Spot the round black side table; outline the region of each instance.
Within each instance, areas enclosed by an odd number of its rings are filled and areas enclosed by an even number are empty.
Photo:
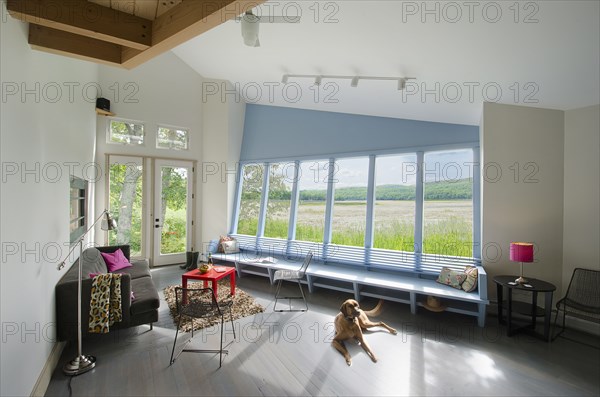
[[[514,333],[524,331],[541,338],[548,342],[551,340],[550,329],[550,325],[553,293],[556,289],[556,286],[548,282],[537,279],[529,278],[527,283],[520,284],[515,282],[518,276],[501,275],[503,276],[496,276],[492,279],[496,284],[497,290],[498,312],[499,323],[504,324],[503,292],[506,287],[508,293],[506,314],[507,335],[511,337]],[[531,323],[523,327],[514,328],[512,315],[513,311],[531,316]],[[532,300],[531,304],[512,300],[512,292],[516,290],[532,292]],[[536,317],[544,316],[544,329],[543,336],[535,332],[536,322]],[[537,306],[537,297],[538,293],[544,293],[545,297],[544,309]]]

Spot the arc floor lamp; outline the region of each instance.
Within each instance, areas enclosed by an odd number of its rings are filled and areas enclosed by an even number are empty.
[[[69,376],[75,376],[91,370],[95,367],[96,359],[94,356],[82,354],[82,331],[81,308],[82,278],[82,269],[83,241],[89,231],[93,229],[96,224],[104,217],[101,224],[102,230],[115,230],[117,226],[116,222],[111,216],[106,208],[86,231],[82,234],[73,246],[63,261],[58,265],[57,270],[62,270],[66,264],[67,259],[76,248],[79,247],[78,270],[77,315],[78,322],[77,325],[77,356],[63,367],[63,372]]]

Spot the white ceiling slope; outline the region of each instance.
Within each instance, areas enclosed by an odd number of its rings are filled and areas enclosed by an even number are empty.
[[[566,110],[600,103],[600,1],[538,1],[456,2],[434,1],[284,1],[268,2],[253,10],[258,15],[302,16],[299,24],[260,24],[260,48],[244,46],[239,22],[230,21],[172,50],[185,62],[205,77],[228,80],[237,86],[243,98],[249,103],[430,121],[479,125],[483,100],[495,102]],[[397,90],[397,83],[390,81],[360,81],[357,88],[350,87],[350,80],[324,80],[317,90],[312,80],[291,78],[285,87],[281,81],[283,73],[308,74],[416,77],[403,92]],[[226,94],[220,87],[211,87],[215,95]]]

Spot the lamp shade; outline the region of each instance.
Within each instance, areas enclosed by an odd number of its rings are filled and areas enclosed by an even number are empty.
[[[107,211],[105,211],[104,218],[101,223],[101,228],[102,230],[109,231],[116,230],[117,226],[117,223]]]
[[[533,250],[534,246],[530,243],[516,242],[512,242],[510,245],[510,260],[516,262],[533,262]]]

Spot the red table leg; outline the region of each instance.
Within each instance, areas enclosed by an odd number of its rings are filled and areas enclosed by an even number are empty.
[[[230,288],[231,288],[230,293],[233,297],[235,294],[235,286],[236,282],[235,277],[235,271],[230,274]]]
[[[182,275],[182,288],[187,289],[187,284],[188,280],[186,276],[184,275]],[[187,291],[185,291],[182,295],[182,304],[187,304]]]

